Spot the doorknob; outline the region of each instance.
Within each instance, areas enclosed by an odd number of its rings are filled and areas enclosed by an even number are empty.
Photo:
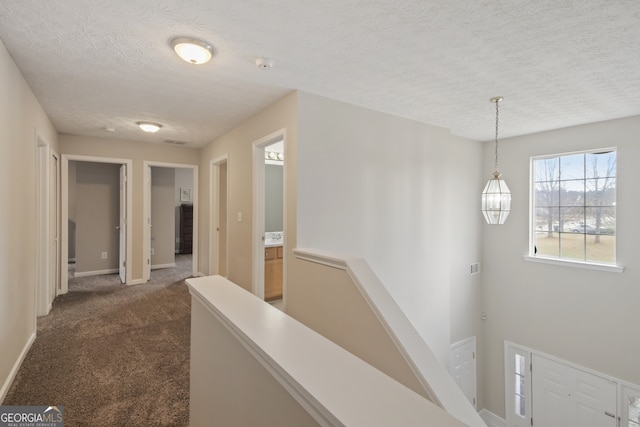
[[[120,228],[120,226],[115,226],[115,228],[119,230]]]
[[[605,415],[610,417],[615,418],[615,414],[613,414],[607,411],[603,412],[605,413]]]

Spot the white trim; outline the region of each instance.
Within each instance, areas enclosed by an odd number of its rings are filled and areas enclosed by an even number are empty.
[[[219,232],[216,232],[219,222],[219,216],[220,197],[219,193],[220,165],[226,164],[227,168],[226,177],[226,192],[227,198],[226,202],[227,212],[227,218],[226,229],[227,233],[226,244],[226,265],[224,270],[226,273],[225,278],[229,273],[229,233],[230,215],[228,202],[229,200],[229,181],[230,175],[229,170],[230,166],[229,157],[229,153],[210,161],[209,180],[210,199],[209,208],[210,215],[209,234],[209,275],[219,274],[220,270],[219,261]]]
[[[506,423],[504,419],[501,418],[492,412],[486,409],[482,409],[479,413],[481,417],[488,427],[506,427]]]
[[[460,347],[463,347],[470,343],[472,347],[473,357],[473,396],[471,397],[472,401],[471,403],[476,410],[477,410],[477,352],[477,340],[476,336],[471,336],[450,345],[450,352],[451,356],[450,361],[450,372],[453,377],[455,360],[453,356],[456,354],[456,350]]]
[[[129,284],[128,282],[127,285],[131,286],[136,285],[143,284],[146,282],[142,279],[133,279],[135,280],[131,280]]]
[[[618,273],[623,273],[624,267],[615,265],[601,264],[571,260],[551,258],[536,256],[524,255],[523,258],[527,261],[538,263],[548,264],[568,267],[572,267]]]
[[[127,159],[67,154],[62,154],[61,175],[62,173],[61,186],[61,213],[60,218],[61,224],[60,275],[60,294],[68,293],[68,236],[69,170],[69,161],[92,162],[126,165],[127,187],[127,221],[128,223],[126,235],[126,284],[131,284],[132,279],[133,261],[132,249],[133,243],[133,233],[131,224],[133,221],[133,159]]]
[[[282,128],[257,140],[252,143],[253,162],[253,189],[252,230],[252,293],[264,301],[264,254],[265,210],[265,190],[264,186],[265,178],[265,147],[282,140],[284,145],[285,160],[287,157],[287,147],[286,128]],[[284,229],[283,251],[286,255],[287,247],[287,221],[286,208],[283,211],[283,231]],[[287,162],[285,161],[283,167],[283,208],[286,207],[286,182]],[[286,297],[286,284],[287,280],[286,269],[286,256],[283,256],[283,302]]]
[[[363,258],[346,257],[338,254],[312,249],[296,249],[292,251],[297,258],[334,268],[342,269],[346,271],[412,371],[431,401],[468,425],[475,427],[485,426],[475,409],[457,385],[447,369],[437,358],[428,345],[419,334],[382,283]]]
[[[119,269],[115,268],[117,269],[109,269],[93,271],[80,272],[76,272],[74,273],[74,277],[84,277],[101,275],[105,275],[110,274],[119,273]]]
[[[147,172],[151,167],[160,167],[184,169],[191,169],[193,177],[193,189],[192,194],[193,216],[192,271],[192,275],[195,275],[198,270],[198,259],[199,211],[199,172],[199,165],[151,161],[145,160],[143,163],[143,245],[142,249],[143,275],[142,279],[143,283],[150,279],[151,264],[150,245],[151,234],[148,226],[150,219],[151,210],[150,201],[151,183],[148,179]]]
[[[153,270],[157,269],[170,268],[174,268],[176,265],[175,261],[174,263],[159,264],[151,265],[151,269]]]
[[[47,315],[49,311],[48,307],[51,303],[48,298],[49,292],[51,266],[51,262],[49,250],[50,224],[50,215],[51,211],[50,200],[50,167],[49,158],[51,150],[48,142],[41,137],[36,129],[35,133],[36,177],[36,252],[35,256],[36,262],[36,281],[34,305],[35,316],[40,316]]]
[[[0,390],[0,403],[3,402],[22,364],[36,337],[36,333],[34,331],[30,336],[26,343],[15,362],[6,379]]]
[[[387,426],[391,420],[402,426],[416,425],[460,425],[453,414],[446,414],[432,403],[314,331],[221,276],[211,276],[197,279],[187,279],[193,305],[198,304],[228,331],[265,370],[322,426]],[[291,357],[291,348],[296,348],[297,357]],[[276,330],[278,339],[273,339]],[[478,423],[483,422],[478,415]]]

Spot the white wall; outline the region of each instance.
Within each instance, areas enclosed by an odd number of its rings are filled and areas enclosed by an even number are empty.
[[[640,157],[640,117],[623,119],[563,129],[503,140],[500,145],[500,169],[512,192],[512,212],[504,226],[484,226],[484,269],[483,273],[484,305],[488,317],[485,323],[485,375],[492,380],[485,382],[485,408],[504,417],[503,342],[507,340],[535,349],[636,384],[640,384],[640,341],[638,337],[638,303],[640,299],[640,274],[637,245],[640,234],[638,184],[640,180],[640,169],[637,162]],[[599,148],[618,146],[617,229],[617,256],[619,264],[625,267],[623,274],[527,262],[522,258],[528,251],[529,192],[529,163],[532,156]],[[485,170],[489,173],[493,170],[493,142],[484,145]]]
[[[0,350],[0,401],[3,397],[20,359],[36,331],[35,312],[36,238],[36,134],[50,144],[51,149],[57,150],[57,133],[44,111],[0,40],[0,198],[2,205],[0,212]]]
[[[368,262],[419,332],[442,362],[448,366],[449,346],[453,341],[480,333],[477,278],[468,275],[469,264],[480,257],[481,216],[479,209],[481,150],[481,144],[453,136],[447,130],[304,93],[299,93],[298,154],[298,246],[327,250],[362,257]]]

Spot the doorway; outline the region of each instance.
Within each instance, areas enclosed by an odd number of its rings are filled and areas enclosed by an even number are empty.
[[[210,205],[211,219],[210,223],[209,269],[209,274],[227,277],[228,273],[228,167],[228,157],[224,156],[211,161],[210,166]]]
[[[280,308],[286,308],[286,253],[287,248],[286,221],[286,145],[285,130],[282,129],[253,143],[253,173],[254,177],[253,194],[253,293],[260,298],[273,303]]]
[[[74,155],[62,155],[61,202],[61,247],[60,258],[60,294],[68,293],[69,277],[68,261],[73,260],[74,255],[81,252],[88,257],[89,267],[82,267],[84,275],[119,273],[123,283],[131,284],[131,257],[132,231],[128,221],[132,216],[132,188],[131,181],[128,177],[132,167],[132,161],[128,159],[121,159]],[[107,209],[110,213],[107,226],[100,229],[105,233],[99,237],[93,236],[91,224],[85,224],[90,232],[86,235],[88,242],[88,254],[76,246],[76,239],[72,236],[78,232],[74,219],[74,213],[70,211],[70,207],[75,205],[76,192],[72,187],[76,184],[78,164],[86,172],[87,194],[92,194],[92,186],[100,186],[96,181],[101,176],[113,176],[115,191],[115,195],[108,196]],[[115,246],[106,247],[107,243],[95,244],[97,238],[106,241],[116,241]],[[91,210],[97,206],[87,204],[87,218],[92,216]],[[91,164],[95,165],[94,174],[91,169]],[[110,173],[108,169],[113,169],[114,175]],[[82,197],[83,202],[87,202],[86,198]],[[110,260],[117,260],[113,264]]]
[[[197,276],[198,266],[198,166],[159,162],[145,161],[144,166],[145,175],[143,212],[144,218],[143,247],[143,256],[144,268],[143,281],[148,282],[157,276],[169,274],[168,269],[178,269],[188,276]]]
[[[36,316],[42,316],[48,314],[52,306],[52,302],[59,292],[60,282],[60,225],[59,221],[60,209],[60,164],[58,154],[51,150],[48,143],[36,135],[36,150],[37,218],[37,264],[36,278],[37,282],[36,291]]]

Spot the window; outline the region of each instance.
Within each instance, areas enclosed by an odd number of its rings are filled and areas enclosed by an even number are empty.
[[[535,256],[599,264],[615,264],[616,226],[616,149],[609,148],[595,151],[532,158],[532,229],[531,256]]]
[[[622,414],[622,421],[621,426],[628,427],[640,427],[640,390],[633,388],[629,386],[623,385],[622,390],[622,399],[623,403]]]
[[[530,368],[531,354],[528,350],[515,344],[505,341],[505,400],[506,408],[505,412],[507,425],[514,427],[531,427],[531,372]]]

